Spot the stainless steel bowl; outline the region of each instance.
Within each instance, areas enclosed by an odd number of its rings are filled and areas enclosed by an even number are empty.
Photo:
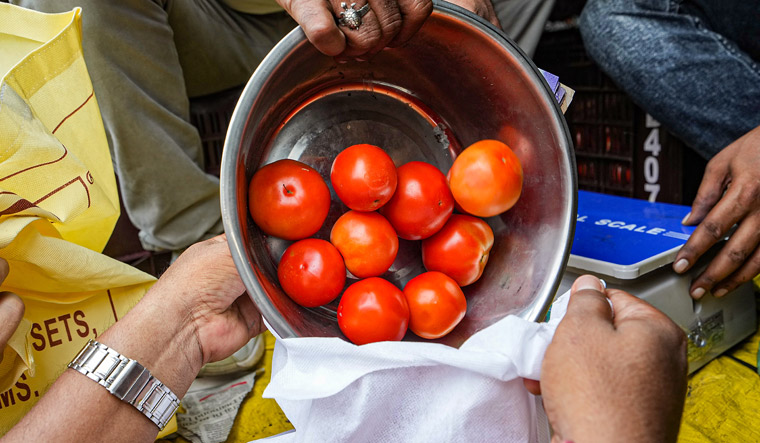
[[[524,189],[518,204],[503,215],[487,219],[497,238],[484,274],[477,283],[464,288],[469,306],[464,320],[440,342],[457,347],[472,334],[511,313],[532,321],[542,319],[559,285],[570,250],[575,223],[577,186],[571,139],[563,116],[538,70],[511,40],[490,24],[457,6],[437,2],[431,17],[407,45],[378,53],[371,61],[340,64],[316,51],[298,27],[275,47],[252,76],[235,109],[227,135],[221,167],[221,202],[224,224],[233,257],[249,294],[268,322],[281,337],[342,336],[336,318],[337,301],[326,307],[307,309],[295,304],[279,287],[275,267],[288,242],[264,235],[251,220],[247,206],[249,181],[258,167],[282,158],[298,159],[317,169],[328,182],[332,159],[344,148],[357,143],[370,143],[384,148],[398,166],[414,159],[430,162],[446,173],[458,151],[476,141],[489,138],[504,141],[515,151],[524,168]],[[397,260],[384,276],[400,287],[423,269],[419,243],[402,241]],[[328,239],[332,222],[346,209],[334,195],[329,217],[317,237]]]

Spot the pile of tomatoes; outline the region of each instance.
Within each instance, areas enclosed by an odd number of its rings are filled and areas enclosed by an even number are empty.
[[[330,210],[331,196],[329,186],[317,171],[302,162],[286,159],[263,166],[252,177],[249,192],[249,209],[255,223],[268,235],[294,241],[284,252],[278,264],[278,278],[283,291],[297,303],[305,307],[318,307],[341,297],[337,312],[339,329],[355,344],[402,339],[409,328],[420,337],[434,339],[448,334],[464,317],[468,305],[461,287],[474,283],[481,277],[494,241],[493,231],[482,218],[497,215],[511,208],[521,194],[523,174],[519,160],[508,146],[496,140],[482,140],[468,147],[457,156],[447,176],[430,163],[413,161],[397,167],[387,153],[377,146],[362,144],[350,146],[334,157],[329,180],[337,196],[350,209],[339,217],[332,227],[329,241],[311,237],[321,229]],[[422,261],[427,271],[414,277],[401,289],[381,277],[393,264],[399,249],[399,238],[421,241]],[[345,288],[347,270],[360,280]]]

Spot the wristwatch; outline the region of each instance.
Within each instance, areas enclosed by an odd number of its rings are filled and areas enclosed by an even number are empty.
[[[137,361],[130,359],[91,338],[84,347],[68,366],[86,376],[104,387],[112,394],[118,398],[130,404],[145,415],[162,430],[177,410],[180,402],[176,395]]]

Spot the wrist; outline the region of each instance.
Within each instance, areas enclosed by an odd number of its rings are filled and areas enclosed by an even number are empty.
[[[125,356],[137,361],[181,398],[187,390],[202,366],[203,359],[191,315],[184,305],[163,294],[158,282],[128,314],[105,332],[98,340]]]
[[[179,406],[180,400],[169,388],[154,376],[138,362],[125,356],[103,344],[91,339],[87,344],[71,362],[68,367],[82,374],[102,386],[110,393],[118,399],[132,406],[148,418],[162,431]]]

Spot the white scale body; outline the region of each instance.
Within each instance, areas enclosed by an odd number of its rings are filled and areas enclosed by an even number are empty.
[[[646,301],[666,314],[685,331],[688,337],[689,373],[693,372],[756,331],[756,315],[754,287],[751,281],[720,298],[715,298],[709,292],[697,302],[689,296],[689,287],[698,270],[704,269],[708,260],[700,260],[692,270],[683,275],[676,274],[671,267],[677,253],[695,228],[681,225],[681,220],[690,211],[689,207],[579,191],[578,214],[572,251],[558,293],[566,292],[579,275],[592,274],[604,279],[608,287],[622,289]]]

